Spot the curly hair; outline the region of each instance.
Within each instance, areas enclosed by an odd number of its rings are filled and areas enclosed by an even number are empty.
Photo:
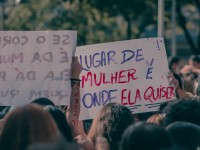
[[[134,122],[134,120],[133,116],[131,112],[128,108],[117,103],[111,103],[109,104],[108,104],[103,107],[95,118],[93,122],[90,130],[88,135],[88,139],[92,142],[93,142],[94,146],[97,148],[96,146],[100,144],[99,143],[98,139],[100,139],[104,138],[104,141],[107,141],[108,145],[110,150],[117,150],[118,148],[118,143],[120,142],[121,138],[122,135],[126,128]]]
[[[165,115],[166,113],[164,121],[165,126],[167,126],[172,123],[178,121],[183,121],[193,123],[199,125],[200,125],[200,99],[196,97],[194,98],[180,99],[175,101],[167,106],[166,107],[164,111]]]

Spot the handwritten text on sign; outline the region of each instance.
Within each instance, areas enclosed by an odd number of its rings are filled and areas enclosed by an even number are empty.
[[[79,47],[77,48],[77,52],[76,54],[79,58],[80,63],[83,65],[83,70],[81,76],[82,81],[81,85],[83,92],[81,99],[82,109],[87,109],[89,112],[89,114],[81,116],[83,120],[86,119],[93,118],[100,108],[107,103],[116,102],[120,103],[130,108],[131,111],[135,113],[151,111],[155,111],[161,103],[175,98],[174,87],[169,86],[166,76],[168,72],[167,60],[165,50],[164,43],[162,38],[154,38],[150,39],[142,39],[109,43],[92,45]]]
[[[56,104],[67,105],[66,101],[70,99],[70,87],[69,74],[71,63],[72,52],[75,50],[76,44],[76,31],[25,31],[1,31],[0,34],[0,83],[1,83],[0,90],[0,101],[1,105],[19,105],[27,103],[34,99],[41,97],[45,97],[49,98],[55,102]]]

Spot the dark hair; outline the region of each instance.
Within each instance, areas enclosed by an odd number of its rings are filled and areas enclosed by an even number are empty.
[[[158,150],[187,150],[185,148],[176,146],[173,146],[169,148],[162,148]]]
[[[44,110],[48,111],[54,119],[60,131],[67,141],[71,142],[73,139],[72,131],[70,130],[72,130],[69,125],[66,119],[66,117],[62,111],[58,108],[54,106],[48,106],[44,107]]]
[[[136,114],[139,121],[145,121],[150,117],[155,114],[157,113],[155,112],[142,112],[144,113],[140,113]]]
[[[181,78],[178,74],[174,73],[173,74],[174,78],[178,80],[180,89],[183,89],[183,86]]]
[[[117,150],[118,148],[118,143],[120,142],[121,138],[122,135],[126,128],[134,122],[134,120],[133,116],[131,112],[128,108],[117,103],[110,103],[101,108],[101,109],[95,118],[88,134],[88,139],[93,143],[95,147],[101,145],[103,145],[98,142],[102,143],[102,140],[105,146],[105,141],[107,141],[107,144],[109,148],[109,150]],[[100,141],[97,140],[100,139]]]
[[[31,103],[37,104],[43,106],[52,105],[50,106],[55,106],[55,105],[50,99],[42,97],[43,98],[38,98],[32,101]]]
[[[169,60],[169,66],[171,70],[172,65],[175,64],[179,63],[180,62],[180,58],[176,56],[175,57],[171,57]]]
[[[180,146],[187,149],[188,150],[196,150],[199,145],[200,147],[200,127],[197,125],[191,123],[185,122],[177,122],[170,124],[166,129],[168,133],[169,132],[175,145]]]
[[[168,102],[164,102],[160,104],[158,111],[158,113],[164,113],[165,109],[166,109],[167,105],[170,105],[168,104],[173,102],[171,101],[166,101]]]
[[[164,111],[166,115],[164,120],[165,126],[166,126],[172,123],[177,121],[181,121],[190,122],[195,124],[200,125],[200,103],[199,98],[195,97],[196,98],[192,98],[180,99],[168,104],[165,109]]]
[[[163,148],[168,148],[172,146],[172,143],[169,135],[165,130],[164,128],[155,124],[141,122],[133,125],[132,125],[126,129],[122,137],[121,145],[120,146],[120,150],[133,150],[131,149],[138,150],[157,150]]]
[[[6,117],[4,121],[5,121],[2,132],[0,138],[0,149],[3,150],[25,150],[29,144],[31,144],[39,142],[51,142],[60,136],[59,130],[58,129],[52,117],[47,112],[43,110],[41,106],[34,104],[30,104],[20,107],[19,107],[10,112]]]
[[[188,59],[194,62],[200,63],[200,57],[196,55],[193,55]]]

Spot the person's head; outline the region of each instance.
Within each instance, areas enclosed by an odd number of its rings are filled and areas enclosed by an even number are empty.
[[[47,98],[41,97],[42,98],[38,98],[32,101],[31,103],[37,104],[44,107],[50,105],[51,106],[55,106],[55,105],[51,100]]]
[[[72,130],[69,125],[64,114],[63,113],[60,109],[54,106],[47,106],[43,108],[45,109],[44,110],[48,111],[54,119],[60,131],[67,141],[71,142],[73,139]]]
[[[177,100],[167,105],[164,111],[165,115],[166,113],[165,117],[164,122],[166,126],[174,122],[179,121],[183,121],[193,123],[199,125],[200,125],[200,103],[199,98],[195,97],[197,98],[193,98],[181,99]]]
[[[126,128],[133,123],[134,123],[134,119],[132,114],[130,110],[128,108],[117,103],[110,103],[101,108],[101,109],[97,115],[94,119],[92,125],[88,134],[88,138],[94,145],[96,147],[102,144],[98,144],[103,142],[101,141],[107,141],[107,145],[108,145],[110,150],[117,150],[118,148],[118,143],[120,142],[121,138],[122,135]],[[100,138],[100,142],[99,140]]]
[[[3,150],[24,150],[26,149],[28,145],[39,142],[50,142],[59,137],[60,135],[59,131],[53,119],[48,112],[44,111],[39,105],[33,104],[29,104],[21,107],[18,107],[12,111],[6,116],[2,132],[0,138],[0,149]]]
[[[178,73],[179,75],[179,71],[182,66],[182,63],[180,58],[176,56],[177,57],[173,57],[169,59],[169,66],[170,70],[174,73]]]
[[[189,65],[191,65],[196,68],[200,69],[200,57],[195,55],[192,55],[189,60]]]
[[[131,149],[138,150],[157,150],[163,148],[168,148],[172,146],[172,143],[169,135],[165,130],[165,129],[158,125],[149,123],[140,122],[133,125],[132,125],[126,129],[122,137],[121,145],[120,146],[120,150],[133,150]]]
[[[185,122],[175,122],[171,124],[170,124],[166,129],[169,134],[171,135],[172,139],[172,140],[176,146],[182,147],[186,149],[187,150],[196,150],[199,145],[200,147],[200,126],[191,123]]]

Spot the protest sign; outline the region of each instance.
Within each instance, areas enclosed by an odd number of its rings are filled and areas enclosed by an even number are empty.
[[[76,48],[76,41],[77,35],[76,31],[0,31],[0,97],[0,104],[3,105],[13,105],[11,106],[21,105],[29,102],[37,98],[42,97],[50,98],[55,104],[60,105],[68,105],[69,103],[71,91],[69,77],[73,50],[74,52]]]
[[[148,112],[157,110],[160,104],[175,98],[175,94],[174,87],[169,86],[168,81],[166,76],[169,71],[167,63],[167,60],[163,38],[148,38],[146,39],[142,39],[123,41],[91,45],[78,47],[76,50],[76,54],[79,58],[79,60],[83,67],[83,70],[81,74],[82,83],[81,84],[82,91],[81,100],[81,119],[92,119],[103,105],[113,102],[117,102],[129,108],[134,113]]]

